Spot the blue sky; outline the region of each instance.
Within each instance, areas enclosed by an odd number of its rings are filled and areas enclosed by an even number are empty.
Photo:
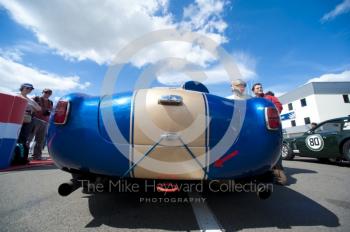
[[[245,1],[241,0],[231,1],[169,1],[163,0],[131,1],[98,1],[87,4],[83,1],[43,1],[25,2],[0,0],[0,91],[15,92],[22,82],[32,82],[36,88],[35,94],[40,94],[41,88],[53,88],[56,98],[71,92],[81,92],[97,95],[101,92],[101,84],[111,61],[118,52],[130,42],[146,33],[160,29],[173,28],[201,33],[213,39],[229,53],[233,56],[241,72],[243,78],[250,83],[262,82],[266,90],[271,90],[279,94],[286,92],[310,81],[350,81],[350,0],[290,1],[275,0],[265,1]],[[132,89],[135,82],[145,69],[168,57],[178,57],[198,65],[209,75],[207,83],[210,92],[223,96],[230,95],[229,83],[225,73],[213,57],[191,45],[169,43],[161,44],[140,51],[139,55],[126,65],[117,84],[117,88],[123,90]],[[152,86],[180,85],[186,78],[183,74],[172,71],[159,74]]]

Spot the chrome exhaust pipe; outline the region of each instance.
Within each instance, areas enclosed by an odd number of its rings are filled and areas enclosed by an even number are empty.
[[[71,181],[64,183],[63,183],[58,187],[58,191],[59,195],[63,196],[67,196],[73,192],[80,187],[82,186],[76,181],[72,181],[71,179]]]

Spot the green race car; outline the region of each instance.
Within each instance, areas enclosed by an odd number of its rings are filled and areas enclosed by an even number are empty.
[[[323,162],[328,161],[341,160],[345,160],[350,161],[350,116],[347,117],[337,118],[325,121],[321,123],[314,128],[306,132],[302,135],[298,137],[290,138],[285,138],[283,142],[282,151],[282,158],[285,160],[292,160],[296,155],[298,156],[316,158]]]

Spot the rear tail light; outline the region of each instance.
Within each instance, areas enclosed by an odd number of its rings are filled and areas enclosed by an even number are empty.
[[[54,123],[57,124],[62,125],[66,123],[68,117],[70,104],[69,105],[69,101],[66,101],[62,100],[57,103],[54,115]]]
[[[279,114],[276,108],[274,107],[269,107],[265,108],[265,115],[266,125],[267,129],[272,130],[277,130],[281,127],[281,123]]]

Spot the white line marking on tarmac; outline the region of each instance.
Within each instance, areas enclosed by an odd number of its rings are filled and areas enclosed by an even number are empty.
[[[224,231],[220,228],[222,228],[217,221],[216,217],[215,216],[211,211],[207,204],[204,202],[191,202],[192,208],[198,224],[200,228],[200,231],[211,232],[219,232]],[[197,193],[190,193],[188,194],[190,198],[201,198],[201,195]]]

